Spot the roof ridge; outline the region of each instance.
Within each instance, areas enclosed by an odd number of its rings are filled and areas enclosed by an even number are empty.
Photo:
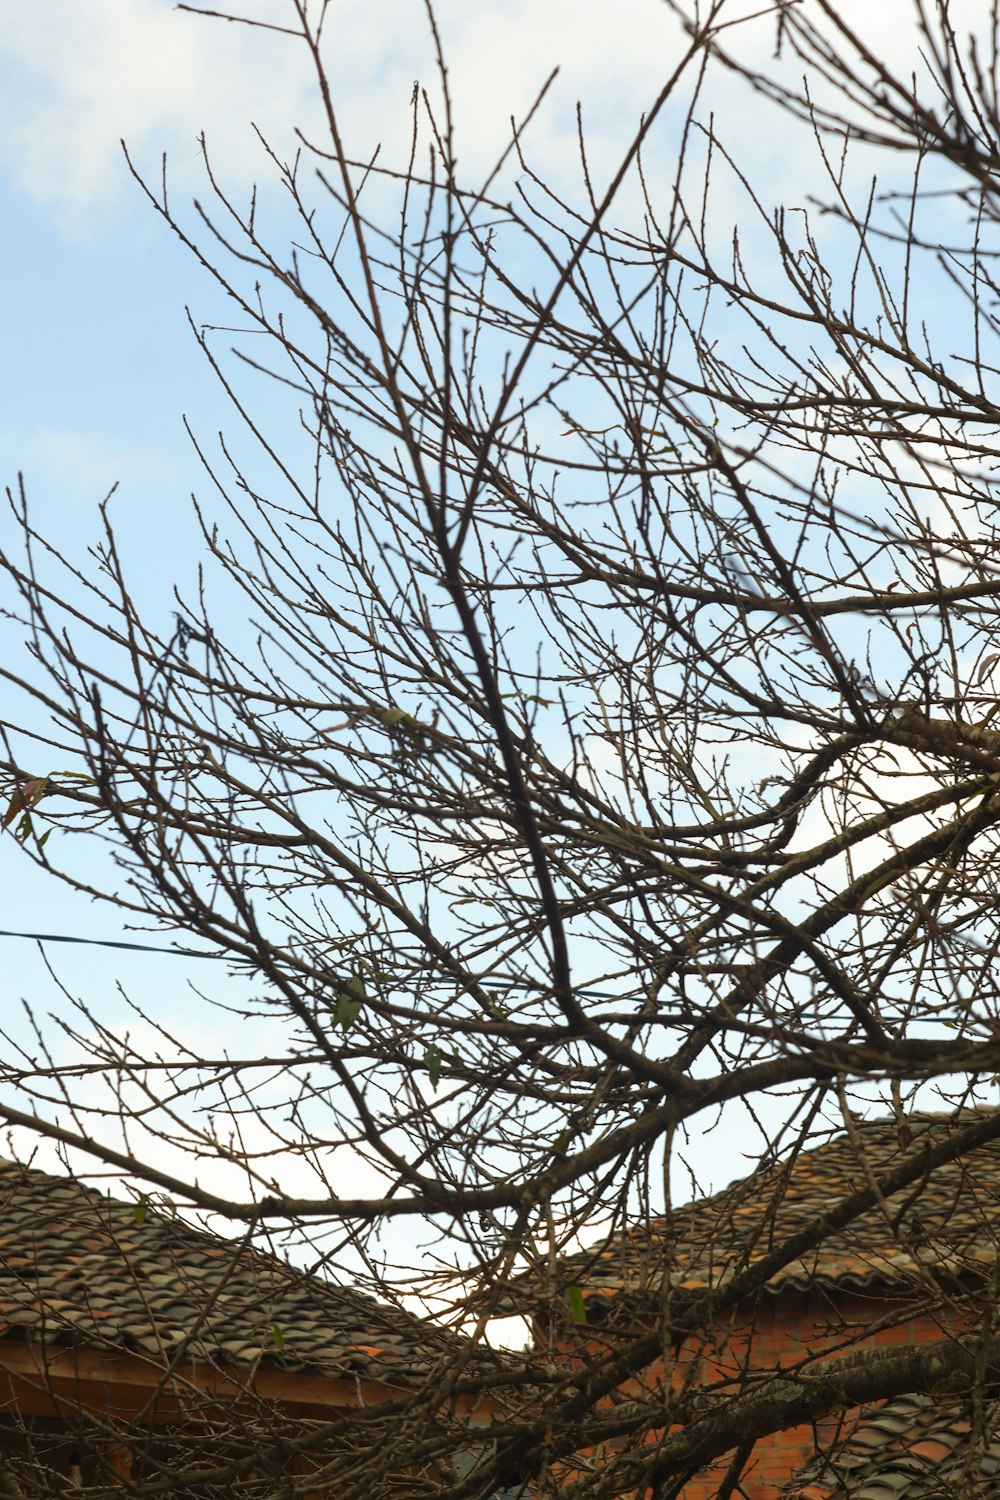
[[[769,1160],[719,1190],[645,1222],[613,1229],[600,1241],[560,1258],[562,1276],[578,1280],[586,1297],[652,1293],[668,1275],[672,1284],[691,1290],[717,1287],[821,1215],[829,1204],[867,1185],[869,1171],[885,1172],[935,1127],[956,1128],[975,1118],[1000,1112],[1000,1105],[982,1105],[949,1111],[913,1110],[902,1117],[881,1115],[826,1134],[816,1144],[803,1143],[788,1157]],[[842,1231],[829,1237],[803,1260],[792,1262],[767,1282],[768,1291],[824,1285],[866,1285],[909,1280],[929,1270],[948,1276],[979,1274],[995,1259],[996,1232],[1000,1227],[1000,1140],[963,1154],[889,1200],[897,1218],[888,1222],[880,1208],[870,1209]],[[979,1169],[971,1175],[968,1159],[974,1155]]]
[[[0,1336],[67,1340],[127,1349],[161,1361],[182,1345],[190,1358],[252,1366],[262,1363],[289,1370],[319,1369],[356,1378],[359,1374],[395,1386],[424,1380],[462,1350],[476,1362],[503,1363],[501,1355],[440,1324],[355,1286],[342,1285],[315,1270],[300,1269],[271,1249],[223,1237],[157,1204],[106,1195],[79,1179],[0,1159]]]

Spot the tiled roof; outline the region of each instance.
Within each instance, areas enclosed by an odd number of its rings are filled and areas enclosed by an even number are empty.
[[[0,1338],[22,1337],[131,1351],[163,1362],[183,1346],[186,1357],[245,1367],[258,1364],[288,1371],[316,1371],[331,1376],[363,1377],[395,1386],[413,1385],[469,1347],[462,1340],[402,1310],[382,1304],[364,1294],[294,1270],[277,1258],[201,1232],[159,1208],[117,1201],[68,1177],[62,1178],[0,1159]],[[475,1361],[493,1360],[488,1351],[475,1350]]]
[[[991,1421],[977,1439],[970,1401],[919,1393],[898,1397],[877,1410],[862,1413],[853,1430],[826,1455],[813,1460],[784,1491],[788,1500],[897,1500],[941,1500],[948,1496],[977,1496],[982,1500],[1000,1495],[1000,1437]]]
[[[579,1252],[560,1263],[567,1280],[579,1285],[585,1298],[613,1298],[623,1291],[640,1295],[661,1286],[668,1257],[672,1284],[692,1291],[722,1284],[733,1274],[756,1262],[839,1200],[868,1185],[867,1169],[877,1178],[895,1166],[925,1138],[937,1143],[948,1130],[990,1111],[952,1115],[909,1116],[904,1133],[893,1119],[858,1124],[856,1130],[863,1163],[853,1142],[845,1133],[730,1185],[721,1192],[674,1211],[671,1250],[662,1218],[616,1234],[591,1250]],[[921,1267],[931,1267],[939,1274],[962,1275],[993,1264],[1000,1221],[1000,1140],[935,1171],[927,1181],[911,1186],[887,1201],[888,1215],[877,1207],[827,1239],[806,1258],[792,1262],[766,1284],[771,1293],[792,1287],[804,1290],[819,1283],[857,1286],[906,1281]]]

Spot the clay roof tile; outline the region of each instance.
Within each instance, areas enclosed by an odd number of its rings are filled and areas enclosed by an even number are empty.
[[[969,1494],[968,1475],[970,1465],[988,1479],[1000,1472],[1000,1441],[987,1430],[977,1441],[968,1398],[943,1399],[929,1394],[915,1393],[899,1397],[878,1409],[859,1412],[852,1431],[829,1452],[812,1459],[783,1492],[784,1500],[890,1500],[940,1500],[941,1496]],[[998,1493],[994,1485],[975,1491],[984,1497]]]
[[[41,1334],[45,1339],[129,1350],[163,1358],[191,1335],[190,1355],[235,1363],[365,1377],[392,1386],[409,1386],[453,1362],[457,1352],[498,1365],[499,1358],[398,1307],[383,1304],[355,1289],[296,1271],[272,1255],[226,1242],[150,1205],[138,1216],[135,1203],[116,1201],[85,1185],[0,1159],[0,1336]]]
[[[735,1273],[762,1258],[790,1234],[811,1224],[833,1204],[890,1170],[923,1139],[934,1143],[947,1131],[974,1118],[967,1112],[958,1115],[918,1114],[909,1117],[902,1133],[895,1119],[858,1123],[854,1140],[842,1132],[731,1184],[725,1190],[675,1210],[668,1228],[662,1219],[618,1232],[599,1245],[568,1257],[561,1265],[567,1282],[579,1286],[586,1301],[614,1299],[621,1293],[658,1295],[666,1273],[674,1286],[694,1291],[723,1284]],[[784,1267],[767,1284],[768,1291],[807,1290],[819,1284],[860,1287],[903,1283],[928,1268],[944,1278],[980,1274],[993,1261],[1000,1222],[1000,1139],[935,1171],[926,1181],[903,1191],[883,1209],[872,1209],[839,1233],[829,1235],[813,1253]]]

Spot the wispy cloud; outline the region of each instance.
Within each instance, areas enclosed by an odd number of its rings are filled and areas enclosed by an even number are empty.
[[[39,425],[29,430],[0,427],[0,468],[6,483],[14,468],[24,473],[30,485],[34,483],[48,490],[59,489],[71,497],[86,496],[90,502],[105,495],[114,484],[140,484],[162,479],[165,467],[169,466],[165,455],[150,445],[131,443],[121,434],[105,436],[97,432],[50,425]]]
[[[310,81],[304,56],[289,42],[232,26],[224,28],[184,14],[164,0],[100,0],[82,7],[76,0],[53,0],[44,7],[19,7],[7,18],[0,41],[0,72],[6,103],[0,158],[19,189],[57,212],[65,227],[83,231],[123,200],[128,183],[120,146],[121,137],[147,165],[164,149],[172,155],[181,180],[190,179],[198,163],[198,136],[203,130],[212,138],[221,166],[240,165],[260,153],[249,121],[268,127],[302,118]]]
[[[244,186],[265,167],[252,121],[284,156],[295,148],[294,125],[322,141],[323,123],[308,54],[293,38],[182,13],[168,0],[50,0],[47,4],[12,8],[0,36],[0,79],[7,107],[0,139],[0,166],[21,190],[53,214],[66,232],[100,238],[131,198],[119,142],[123,136],[145,171],[156,172],[161,151],[168,151],[178,192],[202,180],[197,139],[205,131],[216,166]],[[646,0],[619,0],[612,25],[605,0],[512,0],[468,6],[467,0],[440,0],[437,11],[456,106],[461,164],[472,177],[486,169],[509,135],[510,116],[521,117],[552,68],[561,69],[550,107],[531,133],[532,156],[546,174],[578,171],[575,101],[582,100],[596,170],[610,166],[640,115],[679,60],[685,44],[681,28],[666,6]],[[363,156],[381,142],[391,156],[406,148],[409,130],[409,102],[415,80],[436,96],[433,42],[422,7],[409,0],[368,0],[332,11],[327,24],[325,59],[349,139]],[[886,0],[878,6],[845,0],[845,15],[856,13],[866,38],[885,42],[907,73],[900,40],[919,45],[910,0]],[[774,45],[774,20],[762,18],[723,37],[745,61],[770,59]],[[244,0],[243,12],[286,25],[293,17],[287,0]],[[755,133],[768,115],[746,101],[742,127]],[[957,0],[952,15],[958,27],[975,16],[974,0]],[[762,7],[734,1],[726,17]],[[728,86],[713,103],[726,107]]]

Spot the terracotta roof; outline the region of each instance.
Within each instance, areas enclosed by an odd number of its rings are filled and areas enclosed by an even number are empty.
[[[867,1168],[877,1177],[898,1164],[924,1136],[936,1142],[950,1129],[991,1110],[955,1115],[922,1114],[908,1117],[904,1134],[893,1119],[857,1124],[863,1164],[852,1140],[844,1133],[736,1182],[723,1191],[674,1211],[669,1274],[673,1285],[694,1290],[719,1285],[778,1246],[786,1236],[805,1227],[832,1204],[868,1185]],[[887,1202],[889,1221],[880,1209],[871,1210],[802,1259],[791,1263],[766,1284],[771,1293],[792,1287],[804,1290],[817,1284],[861,1286],[906,1281],[921,1266],[949,1275],[968,1274],[994,1262],[1000,1219],[1000,1140],[936,1171],[928,1181],[908,1188]],[[561,1262],[566,1281],[579,1285],[585,1298],[614,1298],[623,1291],[640,1296],[661,1286],[668,1252],[665,1221],[659,1219],[620,1233]]]
[[[245,1367],[259,1363],[288,1371],[315,1371],[334,1376],[363,1377],[395,1386],[413,1385],[469,1347],[464,1341],[402,1310],[381,1304],[363,1293],[295,1271],[279,1259],[199,1231],[161,1209],[117,1201],[68,1177],[62,1178],[0,1159],[0,1337],[31,1337],[135,1352],[163,1361],[184,1344],[186,1357]],[[489,1351],[476,1349],[474,1359],[495,1361]]]
[[[813,1460],[783,1492],[789,1500],[904,1500],[936,1500],[949,1495],[977,1495],[982,1500],[1000,1495],[1000,1437],[991,1422],[977,1442],[970,1401],[924,1394],[909,1394],[895,1399],[877,1410],[862,1412],[851,1432],[828,1455]]]

